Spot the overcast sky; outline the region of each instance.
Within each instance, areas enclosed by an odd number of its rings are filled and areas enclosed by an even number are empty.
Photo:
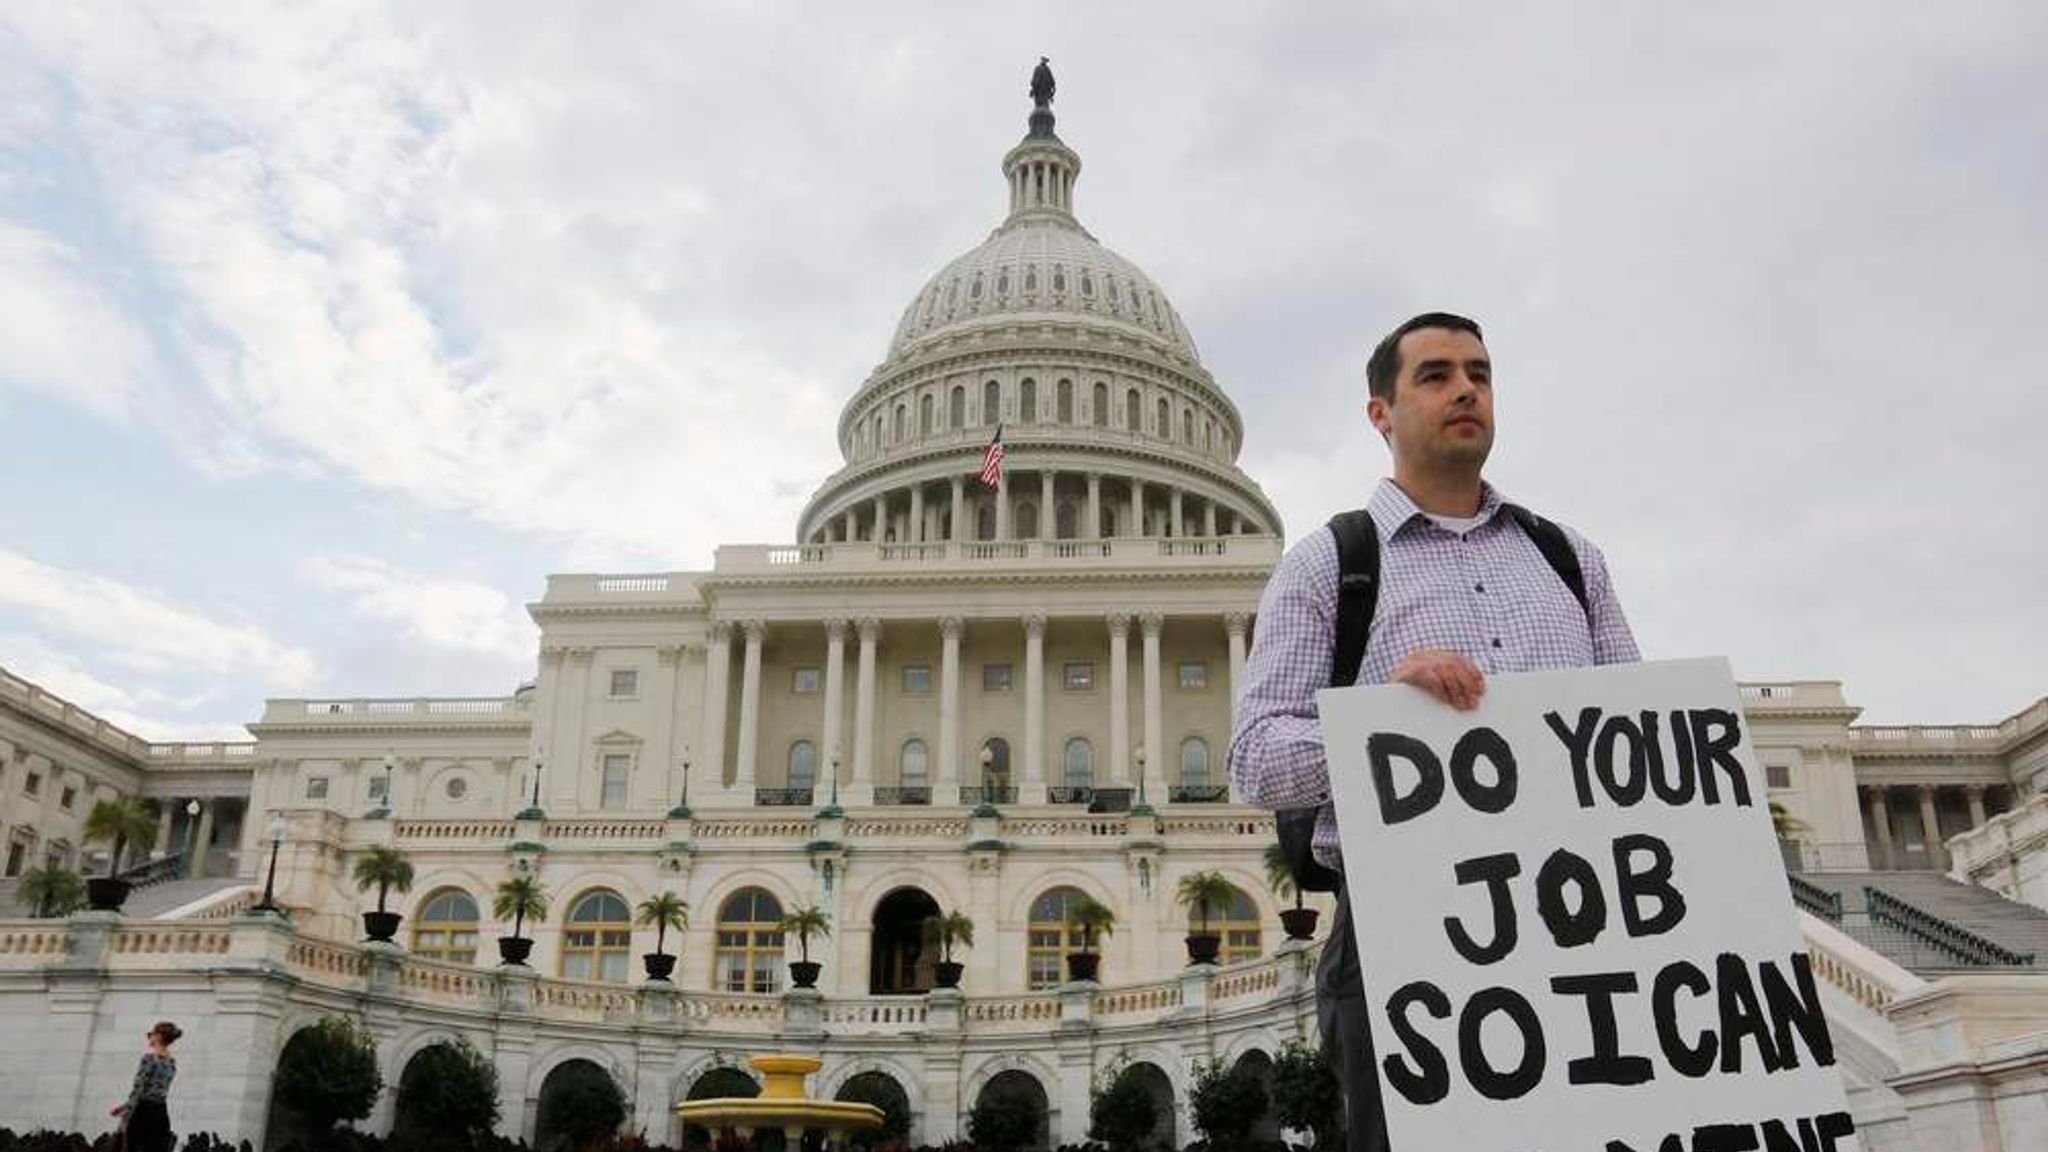
[[[927,275],[984,238],[1005,207],[999,157],[1023,134],[1028,70],[1042,52],[1059,73],[1059,134],[1085,158],[1076,208],[1097,237],[1146,268],[1171,296],[1248,428],[1241,463],[1280,506],[1291,540],[1364,498],[1389,461],[1362,417],[1365,351],[1406,314],[1441,306],[1481,318],[1498,371],[1495,483],[1602,544],[1646,655],[1728,654],[1742,679],[1839,678],[1870,722],[1995,722],[2048,691],[2048,532],[2042,531],[2048,379],[2032,341],[2048,311],[2048,7],[2038,3],[1188,5],[565,4],[12,4],[0,29],[0,663],[155,739],[238,736],[268,695],[502,694],[534,670],[536,632],[523,613],[550,571],[706,568],[715,544],[788,540],[803,499],[839,463],[832,425]]]

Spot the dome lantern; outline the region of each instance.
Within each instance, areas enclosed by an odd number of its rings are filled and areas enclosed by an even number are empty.
[[[1034,103],[1025,139],[1006,155],[1002,165],[1010,189],[1010,208],[1006,226],[1033,217],[1052,217],[1069,224],[1076,224],[1072,207],[1072,189],[1081,166],[1078,155],[1057,138],[1051,104],[1055,85],[1047,58],[1042,57],[1033,74],[1030,94]]]

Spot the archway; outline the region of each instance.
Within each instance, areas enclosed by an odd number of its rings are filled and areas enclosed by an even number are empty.
[[[536,1107],[535,1146],[538,1152],[570,1152],[617,1131],[627,1116],[624,1092],[607,1070],[586,1059],[569,1059],[551,1070],[542,1082]]]
[[[262,1146],[266,1150],[277,1150],[290,1142],[297,1142],[303,1135],[308,1121],[283,1102],[276,1086],[276,1071],[274,1071]],[[317,1043],[310,1028],[302,1028],[290,1037],[280,1051],[276,1068],[282,1069],[296,1062],[303,1062],[310,1058]]]
[[[930,923],[942,914],[936,901],[921,889],[906,887],[889,892],[876,906],[873,917],[870,965],[870,993],[876,995],[909,994],[930,991],[937,954]]]
[[[1259,1117],[1250,1130],[1251,1139],[1255,1142],[1278,1141],[1280,1137],[1280,1128],[1271,1105],[1273,1081],[1273,1062],[1266,1053],[1258,1049],[1249,1049],[1240,1056],[1234,1065],[1238,1070],[1248,1072],[1259,1083],[1265,1094],[1268,1104],[1266,1111]]]
[[[852,1147],[867,1149],[899,1146],[908,1139],[912,1122],[912,1112],[908,1093],[893,1076],[881,1071],[866,1071],[852,1076],[838,1089],[834,1098],[839,1101],[869,1103],[881,1108],[884,1114],[884,1123],[880,1129],[862,1133],[852,1139]]]
[[[497,1073],[491,1061],[464,1040],[441,1039],[428,1044],[411,1055],[400,1074],[394,1101],[393,1147],[466,1147],[490,1133],[499,1109]]]
[[[1010,1069],[996,1074],[980,1090],[974,1106],[975,1112],[1015,1118],[1023,1128],[1031,1134],[1026,1147],[1037,1151],[1049,1147],[1050,1113],[1046,1092],[1036,1077],[1022,1070]]]
[[[1142,1086],[1154,1106],[1157,1117],[1152,1130],[1145,1142],[1145,1147],[1171,1152],[1179,1147],[1176,1137],[1177,1120],[1173,1086],[1167,1074],[1155,1064],[1148,1062],[1137,1062],[1128,1066],[1121,1075]]]
[[[712,1067],[697,1078],[685,1094],[685,1100],[729,1099],[752,1099],[760,1094],[760,1085],[743,1070],[731,1066]],[[694,1124],[685,1126],[682,1147],[685,1152],[706,1152],[713,1147],[713,1133]],[[781,1139],[778,1132],[774,1138]]]

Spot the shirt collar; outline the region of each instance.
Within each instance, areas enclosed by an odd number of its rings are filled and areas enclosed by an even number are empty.
[[[1428,516],[1392,478],[1383,478],[1367,505],[1383,545],[1391,541],[1401,530],[1418,521],[1428,522]],[[1482,497],[1478,513],[1479,524],[1488,523],[1507,501],[1491,484],[1482,481]]]

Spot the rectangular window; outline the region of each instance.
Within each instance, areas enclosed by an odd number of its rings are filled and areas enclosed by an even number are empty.
[[[605,809],[621,809],[626,806],[627,780],[630,757],[624,754],[605,754],[602,759],[602,776],[600,806]]]
[[[326,776],[314,776],[307,778],[305,789],[305,798],[311,800],[318,800],[328,798],[329,780]]]
[[[374,801],[382,801],[388,797],[390,780],[388,774],[381,773],[371,776],[368,785],[368,798]]]
[[[1207,688],[1208,684],[1207,666],[1205,662],[1195,661],[1184,661],[1178,663],[1178,679],[1179,687],[1184,690],[1202,690]]]
[[[1766,764],[1767,787],[1771,789],[1792,789],[1791,772],[1789,765]]]
[[[1084,661],[1066,662],[1063,667],[1063,686],[1066,690],[1077,691],[1093,690],[1094,684],[1094,667],[1092,662]]]
[[[792,692],[796,694],[815,694],[821,690],[821,670],[816,667],[796,667],[792,673]]]
[[[637,669],[618,669],[610,672],[609,696],[614,699],[635,698],[638,693]]]
[[[62,789],[60,793],[60,807],[67,811],[73,809],[76,799],[76,788],[68,786]]]
[[[30,772],[25,777],[23,789],[25,795],[33,797],[40,795],[41,775],[35,772]]]
[[[4,874],[8,877],[15,877],[20,875],[23,867],[28,846],[24,842],[17,841],[9,845]]]
[[[983,664],[982,688],[985,693],[1010,692],[1012,685],[1012,665],[1005,663]]]
[[[903,666],[902,689],[905,694],[927,694],[931,691],[932,683],[931,669],[929,665],[916,664]]]

